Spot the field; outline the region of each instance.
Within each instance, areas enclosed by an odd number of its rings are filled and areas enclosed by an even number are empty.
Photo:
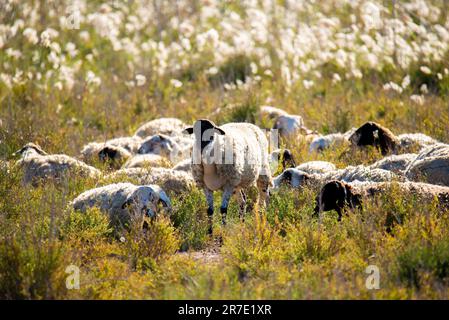
[[[254,210],[243,223],[239,221],[236,201],[231,201],[228,224],[223,228],[216,212],[213,237],[207,235],[206,201],[200,189],[184,195],[170,194],[174,206],[170,216],[162,215],[150,223],[150,232],[143,233],[139,226],[132,226],[124,238],[118,239],[105,215],[95,208],[84,214],[71,210],[67,204],[80,193],[98,185],[98,181],[76,177],[35,187],[22,184],[21,171],[12,165],[18,158],[12,154],[28,142],[35,142],[48,152],[78,156],[84,143],[131,135],[142,123],[160,117],[176,117],[190,124],[201,118],[210,118],[219,124],[243,120],[270,129],[272,122],[258,118],[258,107],[268,104],[302,116],[307,127],[323,134],[343,131],[374,120],[398,134],[420,132],[449,144],[449,2],[433,0],[248,1],[146,0],[111,1],[63,0],[57,1],[7,0],[0,3],[0,160],[0,250],[0,299],[449,299],[449,212],[440,210],[435,203],[422,202],[393,190],[366,203],[363,209],[350,212],[338,223],[335,212],[327,212],[321,221],[312,217],[317,189],[294,190],[286,188],[273,193],[267,210]],[[327,160],[341,168],[358,164],[368,164],[383,157],[377,150],[351,150],[339,148],[312,155],[303,139],[281,142],[293,151],[296,161]],[[379,289],[369,287],[371,269],[379,270]],[[79,288],[70,287],[73,272],[79,269]]]

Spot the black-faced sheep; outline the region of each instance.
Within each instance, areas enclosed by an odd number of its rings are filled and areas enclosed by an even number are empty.
[[[74,176],[78,175],[85,177],[98,178],[100,175],[100,171],[95,168],[88,165],[83,162],[69,156],[62,154],[48,154],[39,146],[33,143],[29,143],[15,153],[21,155],[21,159],[17,161],[16,165],[24,170],[23,181],[25,183],[31,183],[35,186],[39,181],[49,179],[60,180],[69,174]]]
[[[369,121],[371,122],[367,122],[357,129],[349,138],[349,140],[353,146],[361,147],[366,146],[373,146],[380,149],[381,153],[385,155],[389,153],[394,153],[398,150],[399,146],[399,141],[395,135],[388,129],[384,127],[377,123]]]
[[[120,168],[123,163],[132,156],[132,153],[127,149],[121,146],[109,144],[108,142],[104,143],[95,142],[91,142],[84,146],[81,152],[81,156],[82,160],[92,164],[98,161],[101,163],[106,163],[112,168],[116,169]]]
[[[415,182],[383,182],[381,183],[367,182],[348,183],[341,181],[334,180],[329,182],[323,186],[316,200],[315,214],[325,211],[336,210],[340,221],[342,215],[342,211],[346,208],[353,209],[361,206],[364,198],[371,197],[377,194],[382,194],[396,185],[400,191],[412,196],[416,196],[423,200],[431,201],[437,197],[440,204],[449,208],[449,187],[435,185]]]
[[[142,142],[138,150],[138,154],[148,154],[148,153],[160,155],[170,160],[171,162],[176,163],[180,161],[191,157],[191,152],[193,141],[190,136],[176,135],[171,137],[163,134],[159,134],[152,136],[148,137],[144,140]]]
[[[268,155],[268,142],[263,131],[253,124],[245,123],[229,123],[219,127],[209,120],[199,120],[194,123],[194,126],[186,129],[187,133],[194,134],[194,143],[192,161],[192,174],[197,185],[204,190],[208,205],[208,215],[210,219],[210,233],[212,229],[211,219],[214,211],[213,191],[223,190],[221,207],[222,221],[224,225],[225,223],[228,206],[231,195],[251,186],[257,185],[259,192],[259,202],[264,205],[268,199],[268,188],[271,184],[271,176]],[[240,192],[240,213],[242,218],[245,208],[245,200],[244,193]]]
[[[92,207],[97,207],[103,212],[109,214],[112,226],[124,226],[128,225],[133,217],[143,217],[141,216],[154,217],[158,211],[158,206],[160,203],[165,210],[171,210],[171,205],[170,200],[163,190],[158,185],[136,185],[129,183],[119,183],[108,185],[83,192],[71,202],[72,207],[76,210],[83,212]]]

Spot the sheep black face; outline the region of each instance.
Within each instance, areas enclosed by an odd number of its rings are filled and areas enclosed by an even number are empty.
[[[40,155],[47,155],[47,154],[39,145],[32,143],[27,143],[27,144],[20,149],[21,150],[16,151],[13,155],[19,155],[23,157],[24,157],[29,154],[36,153]]]
[[[168,211],[172,210],[170,201],[168,197],[162,189],[156,185],[151,185],[147,186],[142,186],[137,189],[131,194],[128,197],[122,206],[122,210],[127,208],[131,211],[138,213],[151,218],[155,217],[158,210],[158,204],[162,205],[162,208]]]
[[[375,147],[380,148],[383,155],[385,155],[389,152],[395,151],[398,145],[398,141],[391,131],[374,122],[367,122],[360,127],[349,137],[349,141],[356,146],[366,146],[370,145]]]
[[[214,134],[216,133],[220,135],[225,135],[225,132],[214,124],[212,121],[206,119],[202,119],[195,122],[193,127],[186,128],[183,132],[189,134],[195,134],[195,143],[194,148],[200,148],[201,153],[213,140]]]
[[[152,153],[167,157],[169,157],[174,148],[174,144],[169,137],[161,134],[151,137],[143,142],[137,152],[137,153],[142,154]]]
[[[311,177],[306,173],[302,171],[292,168],[286,170],[280,175],[274,179],[274,186],[277,188],[281,186],[282,184],[286,184],[294,188],[301,188],[309,181]]]
[[[117,150],[111,147],[105,147],[99,151],[98,154],[99,160],[102,162],[106,162],[110,161],[112,162],[116,160],[117,156]]]
[[[342,215],[342,210],[347,206],[352,209],[357,207],[361,205],[361,197],[359,194],[355,194],[351,187],[345,183],[341,181],[332,181],[324,185],[319,194],[316,200],[317,203],[315,209],[314,214],[316,215],[323,211],[335,210],[338,215],[338,219],[340,222]]]
[[[282,153],[282,166],[284,169],[297,167],[296,166],[296,164],[294,160],[293,155],[289,149],[284,149]]]

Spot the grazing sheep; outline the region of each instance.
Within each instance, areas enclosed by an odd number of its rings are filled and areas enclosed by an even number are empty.
[[[223,190],[221,207],[222,223],[225,224],[228,206],[231,195],[240,191],[240,214],[242,219],[245,210],[246,198],[242,190],[257,184],[259,191],[259,201],[262,205],[268,201],[268,188],[271,184],[271,176],[268,158],[268,142],[262,130],[253,124],[245,123],[229,123],[219,127],[209,120],[197,120],[193,127],[189,127],[185,131],[190,134],[194,134],[194,142],[192,162],[192,173],[197,186],[204,189],[208,205],[208,212],[210,227],[208,232],[212,232],[212,218],[214,209],[213,192],[217,190]]]
[[[286,169],[291,168],[296,166],[295,161],[293,155],[289,149],[278,149],[273,151],[270,155],[271,173],[274,174],[277,172],[282,172]]]
[[[186,126],[181,120],[174,118],[160,118],[148,122],[139,127],[135,133],[135,136],[142,138],[158,134],[172,135],[177,132],[181,132]]]
[[[82,160],[92,164],[99,160],[102,163],[108,163],[111,168],[119,169],[123,163],[132,156],[131,152],[123,147],[106,143],[91,142],[84,146],[81,152],[81,156]]]
[[[71,206],[78,211],[85,212],[88,208],[97,207],[103,212],[109,214],[112,226],[125,226],[129,224],[132,218],[141,216],[154,217],[158,211],[158,205],[162,204],[163,208],[170,210],[171,206],[170,200],[163,190],[158,185],[136,185],[129,183],[118,183],[104,186],[86,191],[81,194],[71,202]]]
[[[273,129],[277,129],[279,131],[279,135],[283,138],[288,138],[303,133],[307,134],[311,134],[313,132],[304,126],[304,122],[301,116],[297,115],[282,115],[277,118],[275,124],[273,125]]]
[[[322,136],[318,136],[311,141],[309,148],[309,153],[316,152],[321,152],[328,148],[332,146],[337,146],[349,144],[349,138],[357,129],[353,128],[344,133],[334,133]]]
[[[342,214],[342,210],[346,207],[352,209],[361,206],[363,198],[370,197],[377,194],[382,193],[396,186],[403,192],[412,196],[416,196],[424,200],[431,201],[436,197],[443,206],[449,207],[449,187],[438,186],[430,184],[413,182],[401,182],[389,183],[391,182],[375,183],[371,182],[365,183],[355,183],[349,184],[345,182],[336,180],[329,182],[323,186],[316,200],[315,214],[325,211],[335,210],[338,215],[338,219],[341,220]]]
[[[166,158],[156,154],[152,154],[151,153],[147,154],[138,154],[128,159],[122,167],[123,168],[130,168],[151,167],[166,167],[171,166],[170,161],[166,159]]]
[[[158,135],[151,136],[145,139],[141,144],[138,150],[138,154],[145,154],[149,153],[156,154],[163,156],[175,163],[180,161],[191,157],[191,152],[193,141],[190,137],[179,135],[171,137],[163,134],[156,134]]]
[[[325,161],[310,161],[301,164],[295,168],[297,169],[310,174],[317,174],[329,172],[337,170],[335,165],[332,163]]]
[[[177,163],[172,169],[178,171],[191,172],[191,167],[192,159],[190,158],[183,160]]]
[[[404,134],[401,134],[397,136],[400,146],[403,151],[412,150],[412,151],[416,150],[420,150],[428,146],[439,143],[438,141],[428,136],[421,133],[408,133]]]
[[[361,147],[370,145],[380,149],[382,154],[385,155],[389,153],[394,153],[398,151],[399,145],[399,141],[397,137],[388,129],[374,122],[366,122],[353,133],[349,138],[349,140],[353,146]]]
[[[41,147],[33,143],[28,143],[21,149],[14,154],[21,154],[21,159],[17,161],[16,165],[24,170],[23,182],[35,185],[41,180],[53,179],[60,180],[65,176],[69,174],[79,174],[80,176],[87,177],[98,178],[100,175],[100,171],[95,168],[88,165],[83,162],[69,156],[62,154],[54,154],[50,155],[43,151]]]
[[[449,186],[449,145],[443,144],[436,144],[423,149],[414,160],[410,163],[405,172],[405,175],[409,180],[426,182],[428,183]]]
[[[274,178],[274,182],[275,188],[277,188],[284,183],[294,188],[302,188],[305,182],[306,184],[314,186],[320,186],[332,180],[340,180],[348,182],[359,181],[384,182],[403,180],[404,179],[390,171],[379,169],[373,169],[361,165],[357,166],[349,166],[343,169],[328,171],[324,171],[320,173],[315,170],[315,173],[304,165],[303,169],[309,169],[310,173],[296,168],[287,169],[280,175]]]
[[[279,117],[280,116],[287,116],[288,114],[287,112],[281,109],[270,106],[260,106],[259,111],[259,117],[261,118],[266,117],[269,119],[274,119]]]
[[[160,186],[168,193],[173,193],[177,194],[187,192],[194,186],[194,181],[192,175],[189,173],[166,168],[152,168],[148,169],[140,168],[127,168],[116,171],[105,177],[105,181],[118,181],[116,180],[124,181],[135,182],[141,185],[156,184]]]
[[[388,156],[370,165],[369,168],[374,169],[381,169],[391,171],[397,174],[402,175],[406,169],[409,164],[414,161],[418,154],[412,154],[406,153],[408,154],[392,155]]]

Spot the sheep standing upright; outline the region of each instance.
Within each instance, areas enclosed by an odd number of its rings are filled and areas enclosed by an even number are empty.
[[[247,123],[229,123],[219,127],[209,120],[197,120],[193,127],[189,127],[185,131],[190,134],[194,134],[194,141],[192,161],[192,174],[197,185],[204,190],[208,205],[208,212],[210,227],[208,233],[212,233],[212,218],[214,210],[213,191],[223,190],[221,206],[222,221],[225,225],[228,206],[231,195],[235,192],[240,192],[240,215],[242,219],[245,210],[246,198],[242,190],[257,184],[259,191],[259,202],[265,205],[268,199],[268,189],[271,184],[271,176],[268,155],[268,142],[264,134],[257,126]]]

